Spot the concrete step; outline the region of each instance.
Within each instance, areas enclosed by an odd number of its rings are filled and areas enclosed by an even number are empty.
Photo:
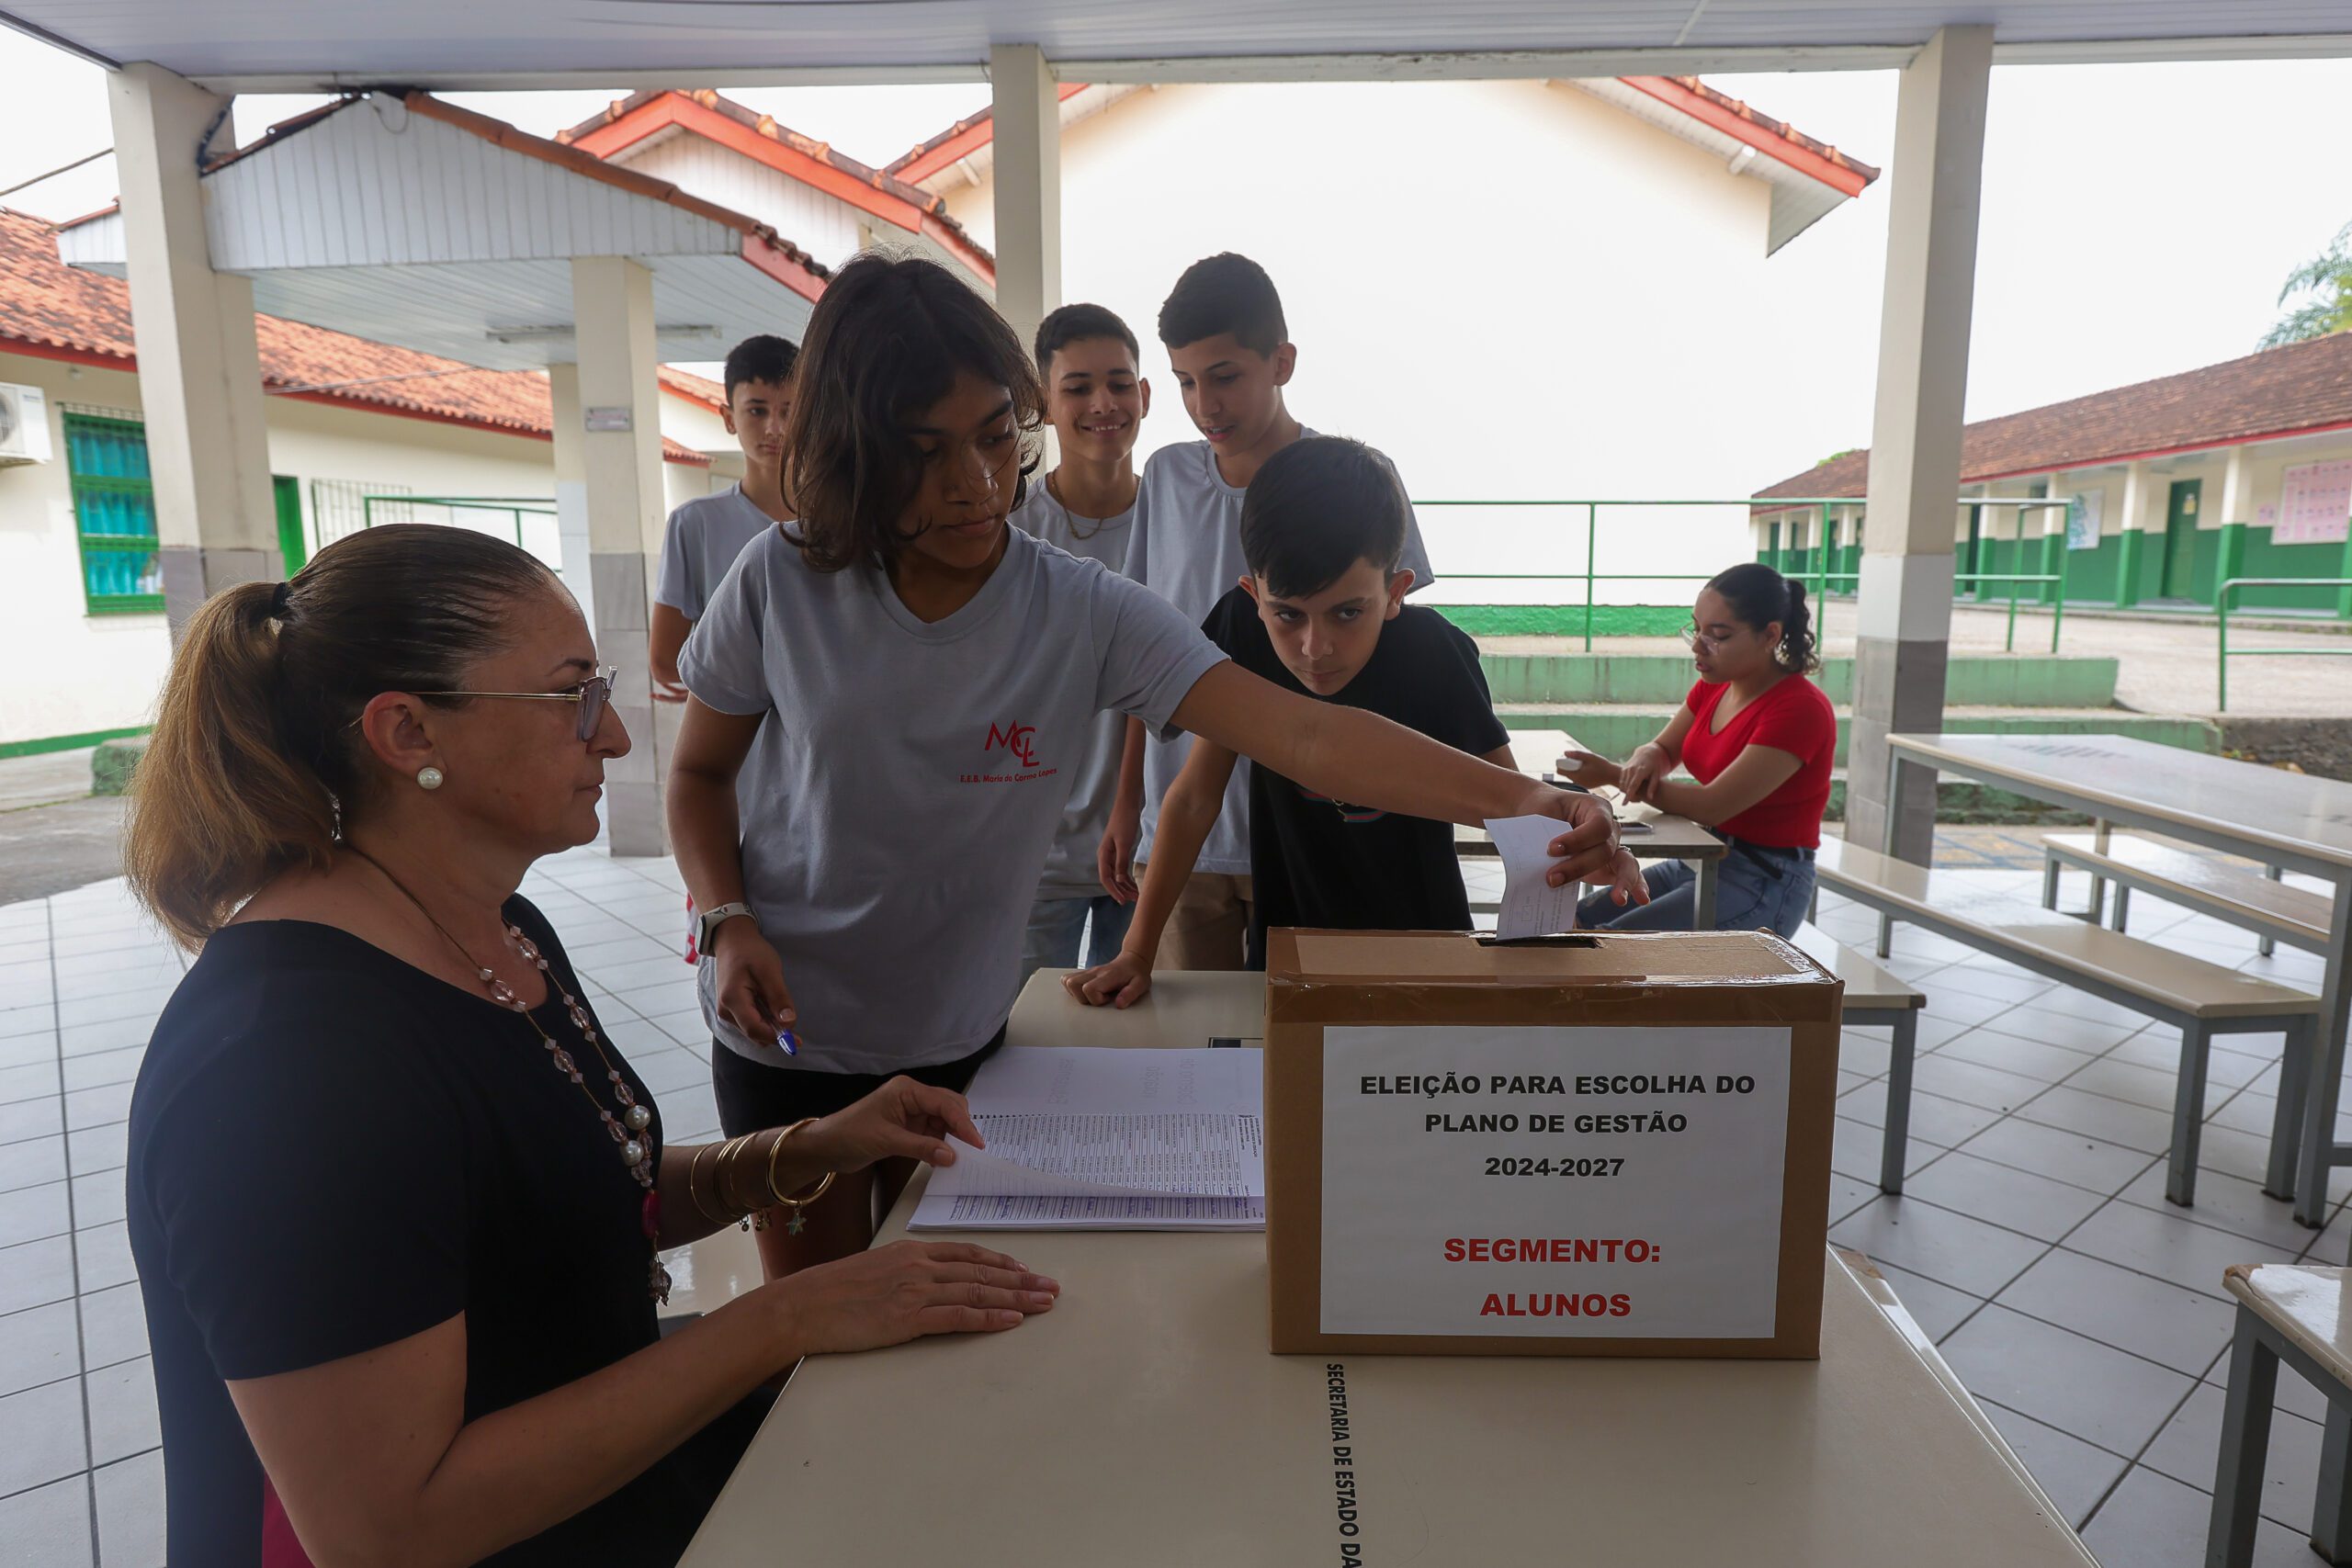
[[[2138,714],[2113,708],[2027,708],[1980,705],[1946,706],[1942,726],[1947,732],[2015,734],[2122,734],[2196,751],[2218,752],[2220,731],[2211,721],[2198,717]],[[1509,729],[1565,729],[1591,750],[1621,759],[1637,746],[1653,739],[1670,721],[1679,704],[1582,704],[1506,702],[1498,698],[1495,710]],[[1841,768],[1846,761],[1851,710],[1842,703],[1838,709],[1839,734],[1835,761]]]
[[[1695,677],[1685,656],[1578,653],[1483,653],[1481,662],[1497,703],[1679,704]],[[1951,705],[2048,708],[2104,708],[2114,703],[2119,661],[2112,658],[1959,654],[1951,660],[1946,699]],[[1815,679],[1835,704],[1851,701],[1853,660],[1840,657],[1825,660]]]

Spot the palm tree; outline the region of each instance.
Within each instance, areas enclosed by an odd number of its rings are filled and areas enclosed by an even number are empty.
[[[2335,238],[2326,251],[2301,265],[2288,276],[2277,299],[2281,306],[2298,295],[2309,295],[2308,300],[2281,316],[2258,344],[2265,350],[2352,329],[2352,224],[2347,224]]]

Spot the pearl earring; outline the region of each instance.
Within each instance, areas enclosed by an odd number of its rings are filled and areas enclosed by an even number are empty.
[[[416,782],[421,788],[430,791],[439,788],[445,781],[445,775],[442,770],[435,766],[428,765],[420,769],[415,776]]]

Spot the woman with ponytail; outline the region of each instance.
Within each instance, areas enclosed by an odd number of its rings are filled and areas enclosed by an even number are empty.
[[[243,583],[212,597],[185,627],[135,788],[126,858],[134,888],[158,919],[198,956],[155,1025],[131,1101],[127,1210],[153,1352],[165,1461],[168,1561],[181,1568],[354,1563],[672,1564],[681,1553],[759,1420],[763,1386],[805,1354],[869,1348],[930,1333],[1007,1328],[1050,1304],[1057,1287],[1003,1256],[969,1246],[899,1243],[752,1291],[664,1338],[655,1311],[668,1286],[660,1253],[782,1201],[797,1213],[843,1174],[890,1157],[948,1163],[947,1132],[978,1142],[961,1097],[900,1077],[825,1118],[700,1148],[670,1145],[650,1094],[603,1032],[554,931],[516,889],[533,861],[593,840],[605,769],[630,750],[580,611],[547,568],[514,546],[453,527],[381,526],[333,544],[290,583]]]
[[[1817,668],[1815,633],[1804,586],[1763,563],[1747,562],[1720,572],[1699,592],[1685,639],[1693,649],[1697,680],[1668,726],[1621,765],[1587,751],[1569,752],[1567,777],[1589,787],[1613,786],[1634,799],[1714,828],[1729,848],[1719,875],[1715,929],[1769,929],[1792,937],[1804,918],[1815,886],[1814,857],[1830,790],[1837,727],[1833,705],[1807,676]],[[1695,876],[1682,862],[1665,862],[1645,871],[1650,902],[1622,907],[1604,895],[1584,900],[1579,924],[1619,930],[1688,930],[1695,926]],[[1679,763],[1697,783],[1668,778]]]

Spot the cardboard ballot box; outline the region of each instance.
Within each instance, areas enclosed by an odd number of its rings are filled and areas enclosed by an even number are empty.
[[[1580,934],[1502,945],[1467,934],[1283,931],[1270,933],[1264,1104],[1272,1348],[1275,1352],[1812,1358],[1817,1355],[1842,983],[1772,933]]]

